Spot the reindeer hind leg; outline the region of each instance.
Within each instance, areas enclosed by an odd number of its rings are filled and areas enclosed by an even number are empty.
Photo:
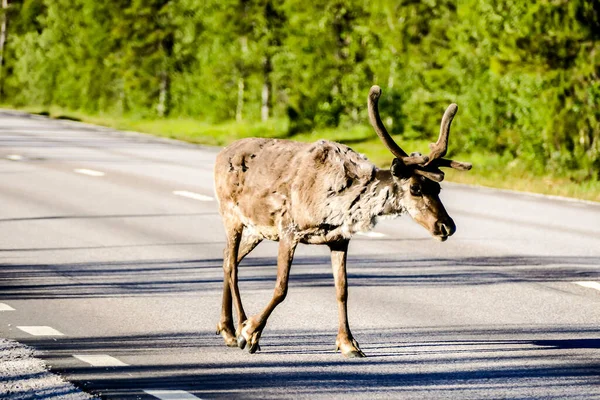
[[[244,228],[238,224],[230,224],[233,226],[226,226],[227,240],[227,244],[224,253],[224,260],[223,264],[224,274],[224,279],[222,305],[221,319],[217,325],[216,333],[222,335],[227,346],[232,347],[238,346],[237,336],[233,321],[232,308],[234,299],[238,316],[238,332],[246,317],[239,293],[237,278],[238,263],[263,240],[255,235],[244,234]]]
[[[259,342],[262,332],[272,311],[284,300],[287,294],[288,286],[289,272],[296,247],[298,243],[297,239],[293,237],[280,237],[278,255],[276,284],[273,296],[266,308],[260,313],[253,316],[243,323],[243,327],[238,338],[239,347],[243,349],[247,344],[249,353],[254,353],[260,349]]]

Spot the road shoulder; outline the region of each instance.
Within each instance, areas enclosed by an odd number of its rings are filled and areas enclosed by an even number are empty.
[[[14,341],[0,338],[0,398],[9,400],[42,398],[46,399],[77,400],[92,399],[92,396],[83,392],[70,383],[66,382],[59,376],[48,371],[48,368],[42,360],[35,357],[37,353],[33,348]]]

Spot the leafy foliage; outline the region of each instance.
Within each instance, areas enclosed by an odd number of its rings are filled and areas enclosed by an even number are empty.
[[[600,180],[600,2],[581,0],[317,0],[310,2],[298,0],[117,0],[106,2],[88,0],[12,0],[7,16],[9,23],[2,89],[5,102],[24,105],[53,105],[90,112],[153,118],[163,116],[193,118],[203,121],[243,120],[255,122],[268,117],[285,120],[289,136],[330,127],[351,127],[366,122],[366,94],[373,83],[383,86],[382,113],[391,132],[408,140],[430,140],[435,137],[440,116],[449,102],[458,102],[461,111],[454,128],[461,132],[450,143],[464,153],[480,150],[498,154],[503,161],[520,160],[533,171],[571,177],[575,181]]]

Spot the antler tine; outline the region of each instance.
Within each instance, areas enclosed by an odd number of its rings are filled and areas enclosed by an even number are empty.
[[[439,167],[448,167],[462,171],[467,171],[471,169],[472,168],[472,164],[470,163],[457,161],[443,158],[438,160],[437,165]]]
[[[431,180],[439,183],[439,182],[443,181],[445,175],[444,172],[436,168],[435,171],[431,171],[423,170],[417,168],[413,171],[417,174],[425,177]]]
[[[435,167],[436,170],[440,172],[439,167],[448,167],[463,171],[471,170],[473,164],[442,158],[446,155],[447,151],[450,128],[452,121],[458,110],[458,106],[453,103],[448,106],[443,116],[440,128],[440,133],[437,142],[429,145],[431,151],[429,156],[430,158],[428,162],[425,166]],[[443,172],[441,177],[443,180]]]
[[[378,101],[382,91],[378,85],[375,85],[370,88],[368,99],[368,111],[370,122],[377,134],[386,146],[397,158],[402,160],[409,155],[403,150],[400,147],[390,136],[382,122],[378,110]]]
[[[436,143],[431,143],[429,146],[431,150],[429,157],[429,162],[442,157],[446,155],[448,145],[448,141],[450,130],[450,126],[454,117],[458,111],[458,107],[455,103],[451,103],[448,107],[445,112],[442,119],[440,127],[440,133],[438,139]]]

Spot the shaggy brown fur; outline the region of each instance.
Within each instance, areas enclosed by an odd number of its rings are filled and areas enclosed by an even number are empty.
[[[222,214],[230,218],[236,218],[250,231],[269,240],[279,240],[279,233],[284,230],[293,230],[301,243],[323,244],[338,240],[349,239],[354,233],[371,229],[375,222],[375,218],[382,213],[393,188],[384,187],[384,194],[378,186],[377,169],[366,158],[344,145],[323,140],[312,144],[270,139],[245,139],[234,143],[218,155],[215,170],[215,186]],[[381,197],[380,201],[374,202],[373,195]]]

